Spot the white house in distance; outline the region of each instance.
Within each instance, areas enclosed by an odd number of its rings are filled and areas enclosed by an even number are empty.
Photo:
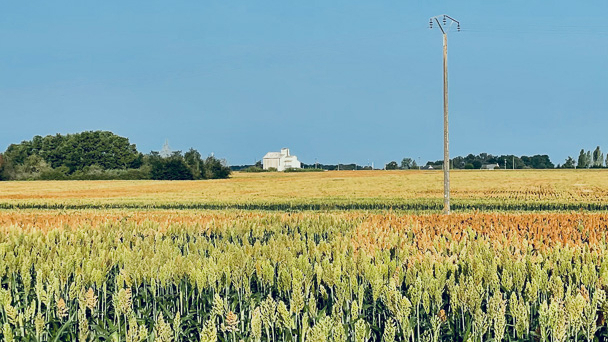
[[[482,169],[486,169],[491,170],[500,169],[500,168],[499,164],[495,163],[496,164],[483,164],[481,168]]]
[[[268,152],[263,158],[263,169],[275,168],[279,171],[283,171],[288,168],[301,168],[301,162],[297,160],[297,156],[291,156],[288,148],[282,148],[280,152]]]

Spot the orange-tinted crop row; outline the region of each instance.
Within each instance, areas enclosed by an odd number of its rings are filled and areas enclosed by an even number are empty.
[[[415,234],[417,243],[421,248],[438,237],[449,235],[451,240],[459,241],[468,229],[499,242],[505,242],[525,240],[539,248],[547,244],[559,243],[569,245],[584,243],[592,245],[605,238],[608,228],[608,213],[525,213],[521,214],[505,213],[460,213],[447,216],[439,214],[404,215],[392,214],[373,214],[358,212],[324,214],[342,221],[350,221],[356,228],[355,246],[366,241],[382,248],[388,235]],[[316,213],[272,213],[253,211],[160,211],[86,210],[84,211],[0,211],[0,227],[15,227],[43,230],[66,227],[89,226],[94,227],[101,224],[129,222],[135,224],[154,222],[163,225],[171,225],[175,224],[207,226],[243,222],[254,220],[261,224],[268,219],[283,221],[287,224],[292,224],[300,219],[315,217]]]

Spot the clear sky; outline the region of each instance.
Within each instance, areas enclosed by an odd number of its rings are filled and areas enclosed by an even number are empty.
[[[608,153],[608,1],[352,1],[245,1],[4,1],[0,9],[0,149],[37,135],[79,132],[85,130],[108,130],[131,139],[142,153],[160,149],[167,138],[173,150],[195,148],[205,155],[211,152],[233,164],[253,163],[267,152],[287,147],[304,162],[382,164],[408,156],[421,161],[442,159],[442,39],[439,29],[428,30],[428,17],[446,13],[462,22],[462,32],[449,32],[450,132],[452,156],[484,152],[495,154],[549,154],[556,165],[582,148],[592,149],[599,145]]]

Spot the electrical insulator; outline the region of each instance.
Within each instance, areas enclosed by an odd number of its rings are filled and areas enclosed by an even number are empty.
[[[432,28],[433,24],[432,19],[430,19],[429,24],[429,28],[433,29]]]
[[[460,32],[460,24],[458,23],[457,27],[457,31]]]
[[[446,22],[446,18],[444,15],[443,20],[443,24],[446,25],[447,21]]]

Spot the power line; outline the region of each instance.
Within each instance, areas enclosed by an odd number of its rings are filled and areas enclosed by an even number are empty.
[[[518,23],[517,25],[507,24],[501,24],[493,23],[492,25],[470,26],[461,31],[476,33],[505,33],[516,34],[520,33],[525,34],[580,34],[589,35],[608,34],[608,26],[602,25],[561,24],[542,25],[536,24]]]

